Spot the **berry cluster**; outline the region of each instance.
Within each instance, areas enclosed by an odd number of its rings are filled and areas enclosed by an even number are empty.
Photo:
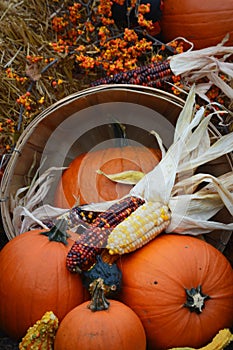
[[[151,3],[141,4],[135,0],[98,0],[95,6],[90,6],[89,2],[75,3],[67,9],[61,12],[51,20],[53,29],[57,34],[57,41],[50,44],[56,52],[60,54],[68,54],[72,56],[79,66],[86,74],[91,70],[104,72],[107,75],[113,74],[135,68],[140,65],[139,61],[145,61],[154,54],[153,37],[149,38],[150,30],[155,30],[155,23],[151,20],[146,19],[146,15],[150,12]],[[138,34],[135,30],[135,25],[129,22],[124,28],[120,28],[116,25],[113,10],[114,5],[120,6],[120,10],[127,13],[136,12]],[[158,32],[152,34],[155,35],[161,31],[158,26]]]
[[[13,136],[15,132],[15,122],[11,117],[5,118],[0,117],[0,131],[1,139],[0,149],[0,153],[3,152],[7,151],[8,153],[11,149],[10,143],[11,144],[13,140]],[[3,162],[1,162],[1,165],[3,165]]]

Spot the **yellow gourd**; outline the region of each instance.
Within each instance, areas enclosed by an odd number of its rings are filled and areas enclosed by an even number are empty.
[[[55,335],[58,328],[58,318],[54,314],[54,313],[50,311],[45,313],[41,319],[36,322],[33,326],[29,328],[25,336],[19,345],[19,350],[52,350],[54,342]]]
[[[227,328],[224,329],[219,331],[219,332],[213,339],[210,343],[203,347],[198,349],[190,348],[191,347],[173,348],[169,350],[221,350],[228,346],[231,341],[233,341],[233,335],[229,329]]]

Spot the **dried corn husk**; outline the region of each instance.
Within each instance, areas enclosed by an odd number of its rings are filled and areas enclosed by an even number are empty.
[[[189,51],[176,55],[175,55],[170,58],[170,65],[172,72],[176,75],[180,75],[186,81],[192,83],[196,83],[200,79],[206,77],[210,81],[206,83],[201,83],[200,86],[197,84],[196,92],[203,98],[209,102],[208,96],[207,98],[206,93],[213,84],[220,88],[220,89],[229,99],[233,100],[233,90],[231,86],[225,82],[219,77],[219,73],[223,73],[230,78],[233,78],[233,63],[229,62],[225,62],[228,57],[233,54],[233,47],[224,46],[224,42],[216,46],[206,48],[199,50]]]
[[[139,171],[130,170],[121,172],[119,173],[111,174],[107,174],[104,172],[100,170],[97,170],[97,173],[103,175],[109,179],[114,182],[125,184],[134,185],[140,181],[145,175],[143,172]]]
[[[12,218],[12,222],[16,232],[21,233],[26,231],[34,225],[36,224],[44,228],[49,228],[42,222],[48,218],[53,218],[59,216],[63,214],[68,211],[66,209],[56,208],[48,204],[43,204],[44,198],[45,200],[47,194],[50,189],[51,184],[54,180],[54,172],[64,169],[63,168],[51,167],[45,171],[42,175],[38,176],[40,169],[40,167],[37,171],[32,181],[31,185],[18,189],[15,196],[11,198],[11,204],[13,216]]]
[[[187,98],[185,106],[178,119],[175,131],[173,143],[159,164],[136,185],[130,192],[131,195],[139,195],[147,200],[158,201],[169,205],[172,213],[171,222],[165,232],[176,232],[195,235],[209,232],[215,229],[220,229],[233,230],[233,224],[225,224],[208,221],[213,216],[224,206],[233,214],[233,195],[232,191],[233,175],[232,171],[224,177],[216,178],[208,174],[199,174],[195,176],[189,172],[194,172],[199,165],[201,165],[233,150],[233,137],[232,133],[222,137],[212,145],[207,131],[208,123],[211,117],[211,115],[204,119],[204,107],[195,112],[195,86],[193,85]],[[196,189],[198,185],[205,182],[211,183],[212,193],[209,186],[195,193],[190,193],[191,189]],[[189,192],[184,191],[187,187]]]

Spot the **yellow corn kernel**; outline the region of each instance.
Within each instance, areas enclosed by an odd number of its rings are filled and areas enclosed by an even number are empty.
[[[123,254],[131,252],[141,247],[153,239],[159,234],[166,229],[170,222],[170,215],[169,208],[165,205],[161,205],[161,203],[155,202],[147,202],[134,211],[133,213],[122,222],[114,228],[108,238],[107,246],[106,247],[111,255],[116,254]]]

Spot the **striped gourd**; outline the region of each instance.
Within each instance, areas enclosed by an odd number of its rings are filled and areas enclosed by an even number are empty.
[[[136,197],[128,197],[121,200],[115,204],[110,207],[107,211],[102,213],[97,216],[92,225],[89,226],[80,237],[73,245],[70,250],[67,256],[66,263],[67,268],[71,272],[75,272],[80,273],[81,271],[85,271],[91,268],[95,264],[96,260],[96,256],[101,253],[107,242],[107,239],[113,228],[115,227],[124,220],[141,205],[144,204],[144,200],[140,198]]]
[[[159,234],[166,229],[170,222],[171,215],[168,207],[157,202],[146,202],[135,211],[127,218],[121,223],[114,228],[108,238],[107,247],[106,247],[111,255],[116,254],[123,254],[131,252],[141,247],[153,239]]]

